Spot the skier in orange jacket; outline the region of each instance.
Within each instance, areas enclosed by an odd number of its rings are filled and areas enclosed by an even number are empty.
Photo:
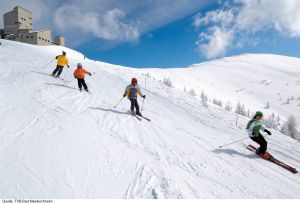
[[[79,90],[82,91],[82,86],[84,87],[85,91],[89,92],[88,89],[88,88],[85,82],[85,74],[89,74],[91,76],[92,74],[84,69],[83,67],[82,69],[82,64],[80,63],[78,63],[77,68],[74,72],[74,76],[78,81]]]

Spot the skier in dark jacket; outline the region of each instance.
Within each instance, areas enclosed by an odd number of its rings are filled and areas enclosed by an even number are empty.
[[[263,113],[259,111],[257,111],[253,119],[248,122],[246,129],[249,135],[249,136],[252,140],[260,145],[260,147],[257,151],[256,153],[259,155],[261,155],[264,157],[268,157],[269,154],[266,154],[267,148],[267,142],[260,132],[260,131],[264,131],[265,132],[269,135],[273,134],[268,130],[265,127],[262,123],[263,115]]]
[[[137,98],[138,95],[145,99],[146,96],[142,94],[140,88],[137,83],[138,83],[138,80],[136,78],[132,78],[131,83],[131,84],[127,86],[123,95],[123,97],[125,97],[127,96],[131,103],[131,111],[132,113],[137,115],[142,116],[140,112],[138,103]],[[134,112],[134,107],[136,110],[136,112]]]

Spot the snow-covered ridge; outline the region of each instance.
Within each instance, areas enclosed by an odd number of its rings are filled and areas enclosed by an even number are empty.
[[[246,54],[234,57],[228,57],[221,59],[193,65],[188,68],[180,69],[173,69],[163,70],[159,69],[147,70],[151,76],[161,80],[168,78],[175,88],[182,91],[185,89],[187,91],[194,90],[196,95],[200,96],[203,91],[211,100],[222,101],[223,106],[230,103],[234,111],[238,102],[245,107],[245,113],[249,112],[251,116],[257,109],[263,110],[268,118],[274,114],[275,118],[279,118],[278,130],[289,116],[294,115],[298,120],[298,126],[300,126],[300,59],[278,55],[262,54]]]
[[[285,111],[299,112],[296,106],[291,109],[275,105],[274,93],[280,92],[283,98],[289,95],[296,95],[295,74],[299,74],[299,63],[297,59],[274,56],[270,56],[270,61],[257,55],[243,56],[210,62],[190,68],[162,70],[158,69],[133,69],[85,59],[83,55],[75,51],[61,47],[41,47],[1,40],[0,58],[0,197],[21,198],[299,198],[300,177],[258,158],[246,149],[245,145],[251,143],[249,139],[219,150],[218,146],[247,136],[244,130],[246,119],[241,117],[236,128],[235,123],[235,114],[217,106],[210,104],[206,107],[199,102],[199,94],[203,89],[209,97],[214,97],[235,101],[236,97],[230,97],[233,87],[246,89],[237,96],[242,101],[242,95],[254,109],[267,103],[256,96],[263,96],[271,101],[269,106],[284,116]],[[138,77],[146,98],[143,114],[153,121],[139,121],[127,114],[129,104],[125,99],[116,110],[112,108],[121,97],[125,87],[132,76]],[[277,157],[300,169],[300,146],[298,142],[273,130],[273,136],[269,137],[269,150]],[[44,69],[45,65],[63,50],[67,51],[72,68],[64,70],[63,76],[64,80],[54,79],[48,75],[56,67],[54,62]],[[80,93],[72,75],[75,65],[79,62],[83,63],[84,68],[96,74],[86,79],[92,94]],[[251,82],[257,93],[251,95],[245,94],[252,90],[242,86]],[[175,88],[170,88],[162,83],[163,78],[169,78]],[[194,88],[197,97],[182,91],[185,85],[187,90]],[[258,84],[259,80],[267,80],[269,85]],[[285,77],[289,77],[289,86],[284,86]],[[273,67],[262,67],[261,61]],[[274,71],[273,65],[277,67],[278,71]],[[241,67],[246,71],[241,74]]]

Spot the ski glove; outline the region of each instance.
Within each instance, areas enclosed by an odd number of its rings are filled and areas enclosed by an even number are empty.
[[[126,94],[123,94],[123,97],[126,97]]]
[[[69,67],[71,66],[67,65],[68,68],[71,68]]]
[[[91,76],[93,75],[91,73],[87,73]]]
[[[265,129],[264,132],[265,132],[269,135],[273,135],[272,134],[269,130]]]
[[[141,97],[145,99],[147,97],[144,95]]]

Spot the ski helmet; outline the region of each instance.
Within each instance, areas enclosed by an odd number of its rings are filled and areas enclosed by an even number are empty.
[[[82,67],[82,65],[83,64],[79,63],[78,62],[77,67]]]
[[[255,115],[256,116],[260,115],[263,116],[263,112],[259,111],[257,111]]]
[[[63,53],[61,54],[66,55],[66,52],[64,51],[61,52]]]
[[[138,82],[137,78],[132,78],[131,81],[133,83],[137,83]]]

